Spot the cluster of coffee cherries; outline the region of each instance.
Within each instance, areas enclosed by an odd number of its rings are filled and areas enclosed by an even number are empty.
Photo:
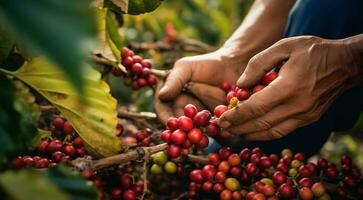
[[[105,200],[121,200],[119,199],[128,200],[135,200],[143,194],[144,190],[144,180],[140,179],[136,180],[135,177],[131,174],[134,169],[131,167],[127,167],[129,168],[124,168],[130,172],[128,173],[121,170],[116,170],[111,172],[107,170],[107,173],[99,174],[95,173],[90,169],[83,171],[83,176],[94,183],[98,190],[100,195],[100,199]]]
[[[204,195],[212,194],[219,195],[220,199],[226,200],[230,199],[237,200],[241,199],[252,200],[267,200],[290,199],[313,200],[311,199],[326,200],[330,200],[331,198],[325,186],[326,183],[332,183],[339,187],[333,191],[342,199],[362,197],[362,179],[360,171],[352,164],[351,159],[347,156],[342,156],[340,171],[334,164],[323,159],[319,159],[317,163],[306,162],[304,153],[298,153],[294,154],[288,149],[283,150],[280,156],[273,154],[268,155],[263,153],[260,148],[249,149],[245,148],[238,154],[232,152],[230,148],[226,147],[219,150],[219,153],[212,153],[208,155],[210,163],[201,169],[196,169],[190,172],[189,176],[190,180],[188,195],[192,199],[198,198]]]
[[[181,164],[182,160],[183,162],[182,157],[178,157],[170,160],[169,159],[165,151],[162,151],[157,153],[152,156],[153,163],[150,169],[150,172],[154,174],[161,174],[164,172],[166,172],[168,174],[173,174],[182,175],[185,171],[185,167]]]
[[[216,123],[210,121],[212,117],[211,113],[207,110],[198,111],[198,109],[193,104],[189,104],[184,107],[184,115],[177,118],[172,117],[168,119],[167,123],[167,127],[165,131],[161,133],[160,138],[165,142],[169,144],[167,151],[168,158],[176,158],[182,155],[187,155],[192,148],[195,147],[202,150],[208,146],[209,142],[208,138],[203,132],[209,135],[213,136],[218,134],[219,129]]]
[[[243,101],[246,100],[253,94],[260,91],[278,77],[278,73],[274,70],[265,74],[261,79],[259,83],[252,88],[251,89],[245,88],[240,88],[234,85],[230,85],[229,83],[225,82],[223,82],[220,86],[220,88],[224,90],[227,94],[226,95],[226,102],[228,106],[229,107],[225,108],[223,105],[219,106],[219,107],[224,109],[230,109],[236,106],[239,101]]]
[[[125,67],[128,73],[127,75],[123,73],[123,72],[120,68],[116,67],[112,67],[112,74],[115,76],[119,76],[124,75],[124,81],[125,85],[129,86],[133,89],[136,90],[143,87],[148,86],[155,86],[157,83],[157,78],[151,71],[152,63],[149,59],[144,59],[140,56],[136,55],[133,51],[125,47],[121,50],[122,63]]]
[[[25,167],[42,168],[46,168],[51,167],[60,162],[66,162],[77,157],[82,157],[86,155],[86,150],[83,144],[82,140],[76,133],[72,125],[68,121],[61,117],[58,116],[53,118],[50,128],[52,134],[51,137],[47,137],[42,139],[38,145],[37,149],[33,153],[32,151],[33,156],[29,155],[21,156],[17,157],[13,162],[13,166],[16,168]]]

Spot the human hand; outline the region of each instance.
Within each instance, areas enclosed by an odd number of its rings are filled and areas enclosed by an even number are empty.
[[[230,83],[234,83],[242,71],[245,62],[238,56],[223,48],[219,50],[208,54],[183,58],[176,62],[174,67],[162,88],[156,92],[155,105],[155,109],[160,119],[164,122],[170,117],[174,116],[178,116],[178,113],[182,113],[182,109],[186,104],[191,103],[201,106],[208,109],[213,110],[215,106],[225,103],[225,94],[223,90],[218,87],[220,83],[226,81]]]
[[[249,99],[239,103],[236,107],[225,112],[221,117],[219,121],[221,127],[228,130],[234,134],[243,136],[246,140],[269,140],[283,137],[297,128],[311,123],[319,119],[321,116],[339,95],[345,90],[355,85],[361,76],[361,70],[356,63],[351,49],[344,40],[326,40],[321,38],[309,36],[301,36],[281,40],[272,46],[253,57],[249,62],[246,69],[239,79],[237,85],[242,88],[248,88],[258,83],[262,76],[280,63],[286,61],[281,69],[277,78],[262,90],[252,95]]]

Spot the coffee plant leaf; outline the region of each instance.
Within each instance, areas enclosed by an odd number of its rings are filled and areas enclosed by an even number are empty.
[[[133,15],[137,15],[149,12],[151,12],[161,5],[161,3],[164,1],[162,0],[111,0],[116,6],[120,7],[121,11],[125,13]]]
[[[21,96],[12,82],[12,81],[5,76],[0,72],[0,88],[1,92],[0,97],[0,169],[7,163],[9,158],[13,157],[17,154],[26,150],[29,143],[36,134],[36,118],[37,114],[34,114],[33,107],[29,107],[28,106],[29,99],[25,100],[20,97]],[[27,96],[27,91],[25,97],[30,98],[30,102],[33,101],[32,97]],[[24,107],[28,107],[28,108],[23,110]]]
[[[46,56],[54,62],[65,72],[71,83],[82,93],[83,80],[82,74],[83,63],[87,61],[89,56],[89,52],[92,47],[96,34],[96,27],[94,21],[94,13],[90,6],[90,0],[79,0],[75,1],[71,0],[54,1],[46,0],[13,0],[9,1],[0,1],[0,23],[5,25],[9,31],[13,34],[19,43],[24,43],[26,47],[38,52]]]
[[[81,175],[62,165],[57,165],[56,167],[42,171],[24,170],[14,172],[9,170],[1,174],[0,175],[0,186],[4,191],[6,195],[5,199],[22,200],[36,199],[39,200],[94,200],[99,199],[95,188],[87,184],[86,180]]]
[[[116,101],[111,95],[109,86],[105,82],[101,80],[101,74],[90,66],[86,66],[84,74],[86,78],[85,81],[83,101],[79,101],[79,95],[67,78],[64,73],[51,62],[43,57],[38,57],[24,64],[21,68],[14,72],[9,72],[14,76],[22,81],[35,90],[44,97],[64,115],[70,122],[83,140],[86,147],[90,154],[96,157],[103,157],[113,155],[119,152],[121,148],[120,140],[116,136],[117,131],[116,126],[117,122]]]

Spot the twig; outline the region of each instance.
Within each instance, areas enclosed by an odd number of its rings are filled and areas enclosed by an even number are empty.
[[[91,160],[83,158],[78,158],[72,161],[71,160],[71,164],[77,168],[82,171],[86,169],[91,169],[95,171],[104,168],[114,165],[123,164],[132,161],[136,160],[143,159],[147,162],[149,156],[161,151],[166,150],[168,146],[167,142],[158,145],[150,147],[138,147],[133,150],[120,154],[104,158],[97,160]],[[202,164],[208,164],[208,158],[203,156],[191,155],[191,154],[187,156],[189,162],[197,163]]]
[[[135,112],[131,112],[123,110],[123,108],[119,108],[118,111],[118,117],[123,118],[127,118],[132,119],[137,118],[152,119],[156,119],[157,117],[158,116],[154,113],[150,112],[139,112],[141,113]]]

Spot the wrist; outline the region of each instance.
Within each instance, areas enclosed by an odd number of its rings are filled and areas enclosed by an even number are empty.
[[[236,68],[236,69],[240,75],[244,70],[248,62],[252,56],[248,54],[246,50],[239,45],[237,44],[233,44],[229,45],[223,45],[222,47],[215,51],[215,52],[221,60],[222,63],[224,63],[224,66],[229,67]]]
[[[349,67],[351,76],[350,79],[351,85],[354,86],[359,85],[363,83],[363,34],[362,34],[360,35],[359,35],[341,40],[341,42],[345,51],[347,56],[345,58],[347,63],[346,67]]]

